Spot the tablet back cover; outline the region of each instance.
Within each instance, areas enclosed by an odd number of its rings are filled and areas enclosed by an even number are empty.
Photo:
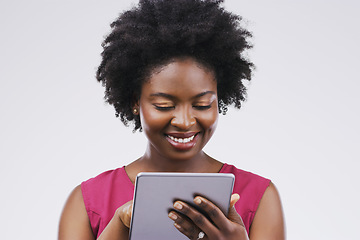
[[[234,175],[221,173],[140,173],[137,177],[135,186],[133,210],[133,215],[131,221],[130,233],[129,240],[160,240],[164,239],[179,240],[187,240],[188,238],[177,230],[173,225],[173,221],[168,218],[168,213],[173,207],[174,200],[181,200],[193,205],[193,200],[195,196],[200,195],[210,200],[215,204],[227,215],[234,182]]]

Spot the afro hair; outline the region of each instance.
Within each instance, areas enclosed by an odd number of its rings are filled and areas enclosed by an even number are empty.
[[[221,5],[223,0],[140,0],[139,4],[130,10],[122,13],[111,25],[111,31],[106,37],[103,44],[102,60],[97,70],[97,80],[102,83],[105,88],[105,100],[115,108],[116,114],[126,126],[134,122],[134,131],[141,130],[140,116],[132,114],[132,109],[141,92],[141,86],[151,73],[153,69],[167,63],[173,59],[185,57],[190,57],[212,70],[215,75],[218,90],[219,112],[225,114],[230,104],[239,109],[246,96],[246,89],[242,80],[251,80],[253,65],[244,55],[245,50],[252,47],[248,40],[252,36],[249,31],[240,26],[242,18],[225,10]]]

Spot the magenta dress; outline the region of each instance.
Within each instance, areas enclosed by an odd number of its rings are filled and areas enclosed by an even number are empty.
[[[132,200],[134,191],[134,186],[128,177],[124,167],[113,170],[104,172],[96,177],[83,182],[81,188],[86,209],[94,235],[98,237],[112,218],[117,208],[118,208],[128,201]],[[241,198],[235,205],[236,210],[240,214],[248,232],[261,199],[267,187],[269,186],[270,180],[248,172],[238,169],[232,165],[224,164],[219,173],[231,173],[235,175],[235,180],[233,193],[238,193]]]

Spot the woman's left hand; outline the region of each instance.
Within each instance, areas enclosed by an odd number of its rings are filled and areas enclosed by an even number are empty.
[[[207,219],[206,217],[194,208],[182,201],[176,201],[174,204],[174,208],[179,212],[171,211],[168,216],[173,220],[176,228],[191,240],[196,240],[200,239],[207,240],[248,240],[248,235],[246,229],[240,216],[236,211],[234,205],[240,198],[238,194],[233,194],[231,197],[229,213],[227,218],[218,207],[208,200],[202,197],[198,196],[194,198],[194,203],[202,209],[210,216],[212,222]],[[205,234],[198,234],[202,232]]]

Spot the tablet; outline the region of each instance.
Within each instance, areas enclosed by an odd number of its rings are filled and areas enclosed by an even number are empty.
[[[173,203],[177,200],[182,200],[195,207],[193,200],[195,196],[202,196],[210,200],[222,210],[225,215],[227,215],[234,182],[234,175],[225,173],[139,173],[136,178],[134,196],[132,217],[130,227],[130,231],[129,240],[157,240],[161,239],[182,240],[188,240],[188,238],[177,230],[173,225],[174,222],[168,218],[168,213],[173,207]]]

